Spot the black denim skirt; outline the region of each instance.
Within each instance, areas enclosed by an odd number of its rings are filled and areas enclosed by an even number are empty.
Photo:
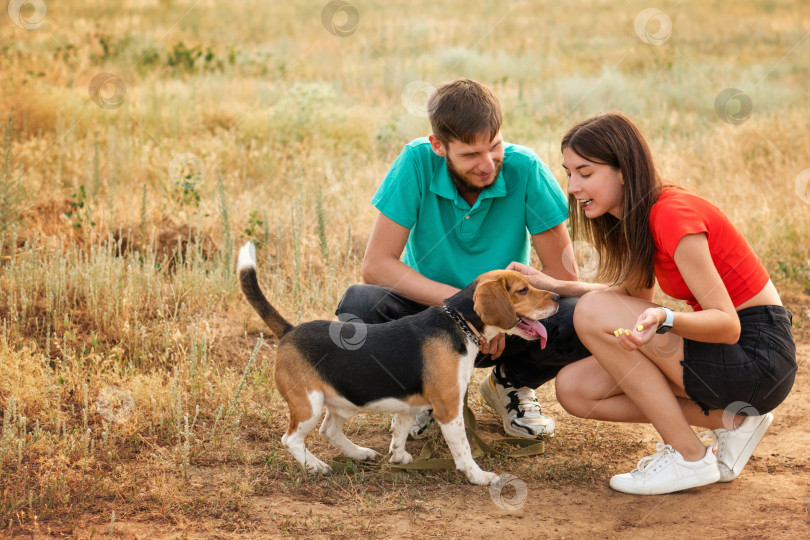
[[[797,369],[795,345],[791,329],[793,315],[783,306],[767,305],[743,309],[738,312],[741,325],[740,340],[734,345],[698,342],[684,338],[684,387],[688,396],[706,412],[713,409],[725,409],[734,403],[734,412],[749,415],[763,414],[774,409],[786,398],[793,385]]]

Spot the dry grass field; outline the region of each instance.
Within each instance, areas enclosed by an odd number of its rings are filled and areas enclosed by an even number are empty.
[[[0,537],[152,538],[381,537],[584,537],[717,535],[738,538],[801,536],[810,525],[808,368],[810,309],[810,4],[793,0],[618,2],[368,0],[288,2],[188,0],[10,0],[0,14],[0,332]],[[765,264],[793,314],[801,365],[793,393],[776,413],[776,422],[739,480],[668,496],[637,498],[609,491],[607,480],[651,451],[656,434],[649,427],[582,421],[564,414],[548,384],[538,392],[545,409],[556,417],[559,431],[542,456],[516,460],[480,457],[482,467],[518,478],[506,501],[451,471],[405,473],[369,467],[321,478],[306,475],[280,444],[288,416],[272,380],[275,342],[240,295],[235,278],[235,249],[249,238],[258,246],[260,279],[271,302],[293,322],[331,317],[344,288],[360,280],[360,263],[376,212],[368,200],[406,141],[430,132],[423,108],[431,86],[465,75],[493,87],[504,108],[504,138],[534,148],[565,187],[559,152],[560,137],[574,123],[599,112],[620,111],[632,117],[647,136],[664,177],[692,188],[720,206],[742,230]],[[347,424],[350,438],[380,451],[387,448],[389,416],[364,413]],[[472,397],[484,436],[498,437],[499,421]],[[308,439],[315,453],[331,459],[339,454],[314,434]],[[409,450],[418,454],[423,442],[409,442]]]

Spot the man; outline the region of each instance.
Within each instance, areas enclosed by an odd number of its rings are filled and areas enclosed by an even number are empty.
[[[569,235],[564,223],[567,216],[567,201],[551,172],[530,149],[504,142],[500,132],[502,116],[498,100],[487,87],[465,78],[440,86],[427,102],[432,133],[428,138],[418,138],[405,146],[371,201],[380,212],[369,240],[363,262],[363,280],[368,284],[349,287],[335,312],[344,319],[355,316],[372,325],[411,315],[433,305],[439,305],[484,272],[504,268],[513,261],[529,264],[530,238],[546,274],[560,280],[578,280],[574,263],[564,264],[566,248],[568,260],[572,260]],[[481,349],[476,367],[495,366],[479,388],[483,397],[502,417],[505,431],[512,436],[531,438],[554,434],[555,422],[542,412],[533,389],[554,378],[561,367],[589,355],[576,336],[572,319],[576,298],[563,298],[557,314],[543,321],[548,331],[547,347],[502,334]],[[418,439],[433,420],[429,413],[418,415],[410,435]]]

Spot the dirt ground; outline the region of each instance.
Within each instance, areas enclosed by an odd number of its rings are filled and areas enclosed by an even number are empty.
[[[146,522],[130,519],[116,521],[112,536],[119,538],[274,538],[281,537],[346,538],[351,536],[397,538],[499,538],[611,538],[710,537],[733,538],[806,538],[810,529],[810,461],[806,449],[810,443],[808,395],[810,391],[810,344],[799,341],[799,369],[794,389],[786,401],[775,411],[776,420],[738,480],[663,496],[638,497],[615,492],[608,487],[609,475],[632,469],[638,459],[654,449],[655,433],[650,427],[589,422],[568,416],[553,399],[550,389],[543,389],[541,397],[558,420],[558,439],[548,445],[546,457],[522,459],[514,481],[504,489],[501,507],[489,488],[472,486],[450,473],[423,478],[414,483],[380,489],[377,483],[360,478],[341,485],[319,479],[294,486],[267,486],[252,497],[244,523],[224,523],[209,519],[181,521],[173,524]],[[561,469],[590,452],[591,480],[571,481],[548,473],[534,475],[531,460],[557,459]],[[110,537],[110,526],[90,517],[74,531],[78,538]],[[200,470],[193,480],[203,493],[216,489],[215,472]],[[385,429],[371,429],[376,432],[357,441],[380,449],[387,445]],[[497,437],[497,420],[485,411],[477,410],[481,427],[492,437]],[[641,441],[636,448],[615,459],[611,440]],[[572,448],[561,441],[583,439],[583,433],[599,431],[602,441],[585,435],[584,445]],[[504,462],[481,462],[487,468],[503,473]],[[318,452],[333,457],[338,454],[317,442]],[[409,450],[417,452],[422,443],[413,441]],[[568,450],[578,456],[560,455]],[[596,450],[587,448],[590,440]]]
[[[232,516],[219,520],[204,512],[192,520],[193,509],[165,520],[138,512],[115,519],[114,524],[94,514],[76,516],[68,530],[43,524],[33,531],[33,538],[65,537],[84,538],[169,539],[314,537],[318,538],[501,538],[659,538],[663,537],[778,538],[807,538],[810,528],[810,426],[806,420],[810,412],[810,346],[806,331],[797,336],[799,367],[794,388],[785,402],[774,412],[776,419],[741,476],[731,483],[706,486],[669,495],[642,497],[613,492],[608,486],[610,475],[631,470],[639,459],[655,450],[656,433],[650,426],[615,424],[577,419],[565,413],[554,399],[553,387],[547,384],[537,392],[546,411],[557,419],[557,436],[547,442],[545,455],[515,460],[487,457],[477,459],[482,468],[515,477],[502,491],[468,484],[456,471],[395,473],[365,472],[319,477],[305,476],[282,451],[277,439],[287,426],[270,426],[271,434],[256,443],[290,472],[268,476],[269,466],[259,462],[240,467],[196,464],[189,478],[188,492],[199,500],[221,497],[231,485],[253,481],[236,520]],[[347,425],[347,432],[355,442],[382,451],[388,447],[387,416],[368,417],[361,414]],[[502,436],[498,419],[472,397],[471,404],[486,439]],[[340,455],[314,433],[308,440],[315,455],[330,459]],[[407,449],[416,456],[424,441],[411,441]],[[477,370],[474,381],[486,376],[486,370]]]

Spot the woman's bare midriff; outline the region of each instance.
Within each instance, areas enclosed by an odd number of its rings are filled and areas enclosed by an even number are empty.
[[[739,311],[747,308],[765,305],[782,305],[781,299],[773,283],[769,280],[763,289],[747,301],[735,307],[736,311]]]

